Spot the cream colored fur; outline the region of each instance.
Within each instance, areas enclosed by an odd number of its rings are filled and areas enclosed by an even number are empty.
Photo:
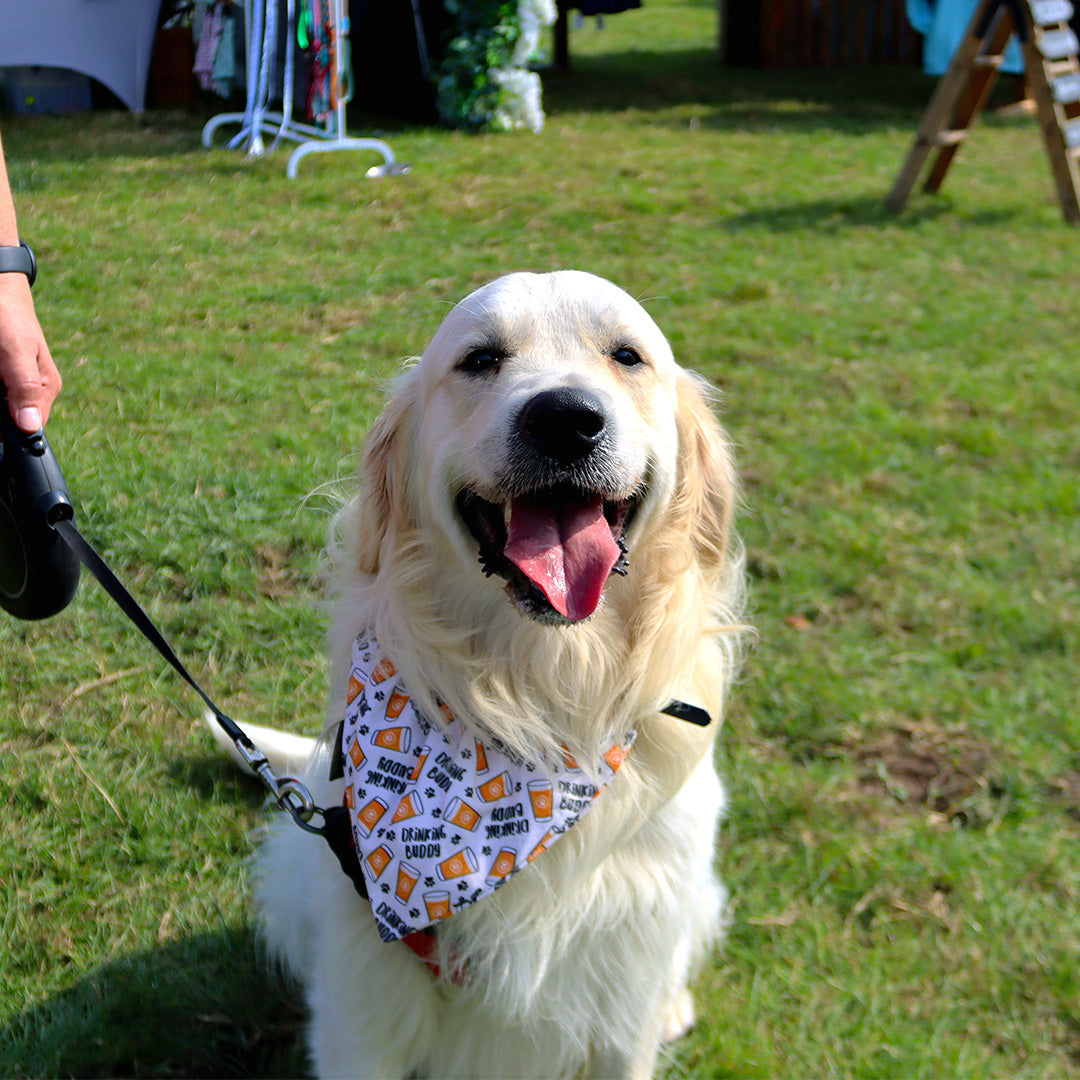
[[[737,494],[728,444],[710,411],[703,383],[676,365],[666,340],[647,313],[623,291],[591,274],[508,275],[475,292],[450,311],[421,360],[405,370],[367,440],[359,496],[342,512],[328,556],[336,606],[329,641],[333,669],[328,733],[342,716],[351,642],[362,628],[371,628],[421,709],[435,709],[435,698],[533,759],[565,743],[584,765],[628,727],[639,735],[617,777],[577,827],[495,893],[440,925],[440,948],[468,967],[466,986],[436,980],[405,946],[380,942],[369,911],[322,842],[282,819],[271,826],[258,860],[257,896],[267,940],[306,988],[313,1069],[322,1076],[385,1077],[651,1076],[660,1044],[693,1021],[687,982],[721,932],[726,895],[713,872],[714,831],[725,800],[711,761],[726,692],[738,660],[741,571],[729,526]],[[611,483],[646,492],[628,531],[629,574],[609,578],[598,612],[574,625],[545,625],[518,611],[499,578],[482,575],[475,543],[456,515],[454,496],[463,485],[498,500],[501,460],[516,411],[529,394],[564,384],[587,387],[609,402],[616,447],[610,467]],[[477,379],[459,370],[464,354],[494,337],[509,346],[498,370]],[[321,743],[305,777],[321,805],[340,803],[342,785],[327,780],[327,748]],[[673,697],[708,708],[715,722],[704,730],[658,712]],[[643,364],[629,368],[612,359],[613,349],[635,347]]]

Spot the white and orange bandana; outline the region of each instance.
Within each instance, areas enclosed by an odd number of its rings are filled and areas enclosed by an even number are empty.
[[[526,762],[492,737],[481,742],[445,706],[437,719],[430,720],[415,708],[391,661],[381,655],[374,639],[362,634],[354,644],[341,747],[352,833],[379,932],[384,941],[394,941],[429,926],[488,895],[554,843],[582,817],[617,772],[635,737],[633,730],[607,751],[598,783],[588,779],[568,754],[556,761]]]

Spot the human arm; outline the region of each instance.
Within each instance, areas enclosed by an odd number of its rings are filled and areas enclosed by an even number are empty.
[[[6,387],[10,410],[19,428],[29,432],[43,426],[61,386],[61,377],[53,360],[35,311],[28,278],[22,272],[0,273],[0,379]],[[0,246],[16,246],[20,243],[15,213],[2,147],[0,142]]]

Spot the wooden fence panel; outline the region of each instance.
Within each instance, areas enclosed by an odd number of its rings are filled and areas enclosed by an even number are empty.
[[[777,68],[919,63],[921,56],[921,37],[910,28],[906,18],[904,0],[719,0],[723,62],[733,66]]]

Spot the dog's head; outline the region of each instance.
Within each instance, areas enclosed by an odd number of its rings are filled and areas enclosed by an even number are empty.
[[[569,625],[587,620],[603,607],[614,576],[646,574],[650,540],[662,531],[680,536],[697,561],[718,563],[723,557],[733,499],[732,472],[725,444],[696,381],[677,366],[664,335],[640,305],[612,283],[580,271],[508,275],[483,287],[452,308],[419,362],[404,375],[389,406],[371,431],[365,456],[360,569],[374,575],[392,552],[419,541],[443,561],[433,572],[474,594],[480,589],[501,605],[500,587],[523,615],[544,624]]]

